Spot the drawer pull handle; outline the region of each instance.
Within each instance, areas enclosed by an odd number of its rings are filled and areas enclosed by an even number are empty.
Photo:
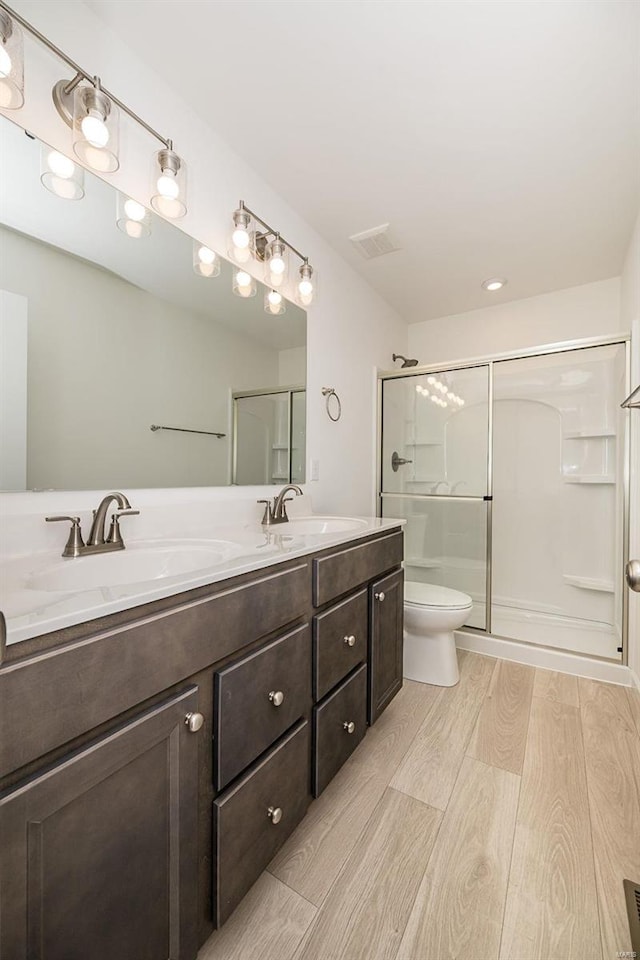
[[[347,722],[346,720],[343,724],[343,728],[348,734],[352,734],[355,732],[356,726],[353,721]]]
[[[281,821],[283,812],[281,808],[277,807],[270,806],[267,811],[267,813],[273,824],[277,824]]]
[[[348,635],[344,637],[344,644],[350,647],[354,646],[356,642],[356,637],[353,635]]]
[[[385,598],[385,595],[383,591],[379,591],[381,592],[376,592],[374,595],[375,599],[379,601],[379,602],[383,602]]]
[[[271,691],[268,696],[270,701],[275,707],[279,707],[283,703],[284,699],[284,693],[281,691]]]
[[[202,714],[198,712],[190,712],[186,714],[184,721],[188,728],[189,732],[194,733],[199,731],[202,727],[204,723],[204,718]]]

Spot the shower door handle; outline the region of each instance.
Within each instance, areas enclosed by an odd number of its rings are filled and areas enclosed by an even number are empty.
[[[631,560],[627,563],[626,570],[626,581],[628,586],[632,591],[640,593],[640,560]]]
[[[402,458],[398,455],[397,451],[394,451],[392,455],[391,462],[393,472],[397,472],[399,466],[411,463],[414,461],[408,459]]]

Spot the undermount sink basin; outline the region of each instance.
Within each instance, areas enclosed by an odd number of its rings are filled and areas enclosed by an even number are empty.
[[[367,521],[356,518],[330,517],[325,516],[307,516],[309,517],[290,518],[288,522],[276,528],[278,532],[284,534],[288,533],[296,535],[311,534],[326,534],[353,531],[367,526]]]
[[[156,543],[133,544],[120,551],[62,560],[33,575],[27,584],[28,589],[55,592],[85,590],[114,586],[120,586],[184,575],[206,569],[228,559],[236,548],[229,541],[163,541]]]

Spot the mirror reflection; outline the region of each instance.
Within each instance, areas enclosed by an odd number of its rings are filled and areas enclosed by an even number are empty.
[[[304,481],[305,447],[306,313],[287,300],[285,314],[265,313],[266,288],[258,283],[255,297],[233,295],[231,265],[175,227],[122,197],[114,188],[85,171],[82,198],[66,200],[44,188],[39,180],[52,170],[44,147],[45,167],[41,171],[41,145],[7,120],[0,121],[0,165],[0,488],[4,490],[195,486],[269,482],[284,473]],[[234,399],[244,394],[297,398],[289,404],[286,427],[277,418],[247,438],[243,417],[234,419]],[[234,436],[239,449],[254,444],[252,469],[234,469],[234,463],[247,460],[234,449]],[[76,197],[77,188],[62,176],[58,191]],[[152,430],[152,425],[176,429]]]

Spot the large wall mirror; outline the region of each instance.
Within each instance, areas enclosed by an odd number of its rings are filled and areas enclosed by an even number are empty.
[[[8,490],[197,486],[275,482],[286,475],[304,481],[305,447],[306,313],[288,300],[284,315],[274,316],[264,312],[265,288],[259,283],[256,297],[245,299],[232,294],[232,264],[222,260],[219,276],[205,277],[194,272],[194,240],[175,226],[151,214],[150,234],[133,238],[116,226],[117,190],[85,170],[83,199],[70,201],[54,195],[40,184],[41,144],[11,122],[0,119],[0,488]],[[245,415],[238,415],[237,399],[242,396],[272,396],[279,399]],[[286,425],[283,419],[282,397],[296,397],[290,408]]]

